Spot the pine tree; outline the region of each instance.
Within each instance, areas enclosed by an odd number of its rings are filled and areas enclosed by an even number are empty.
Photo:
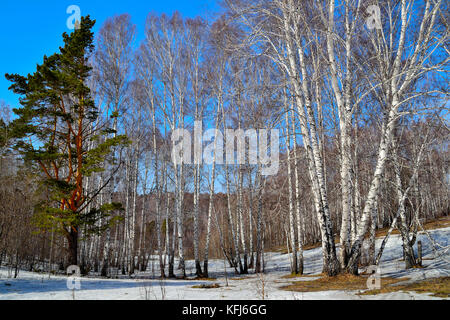
[[[0,154],[2,149],[3,150],[6,147],[8,139],[7,138],[7,126],[3,119],[0,118]]]
[[[98,190],[84,190],[86,178],[94,173],[103,171],[104,164],[114,147],[128,143],[126,137],[117,135],[113,138],[107,138],[113,130],[106,128],[100,121],[97,108],[86,83],[91,74],[91,68],[89,61],[94,49],[92,28],[96,22],[87,16],[81,19],[80,28],[75,30],[71,34],[63,33],[64,46],[60,48],[60,52],[48,57],[44,56],[43,63],[37,67],[35,72],[26,76],[6,74],[6,78],[12,82],[10,90],[21,96],[20,103],[23,107],[12,110],[19,116],[11,125],[11,130],[15,139],[15,147],[27,162],[40,172],[40,182],[46,193],[46,199],[35,206],[35,223],[43,231],[52,229],[66,237],[68,245],[68,262],[72,265],[77,265],[79,230],[99,234],[112,225],[117,219],[111,217],[110,212],[121,208],[121,204],[115,203],[104,204],[97,209],[92,205],[95,198],[104,186],[100,186]],[[96,146],[88,150],[88,144],[94,140]]]

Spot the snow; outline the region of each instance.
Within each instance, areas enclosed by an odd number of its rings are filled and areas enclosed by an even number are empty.
[[[247,275],[236,275],[227,265],[227,279],[225,277],[223,260],[210,260],[210,276],[218,279],[212,281],[188,280],[162,280],[151,278],[151,272],[141,273],[134,279],[125,278],[119,279],[104,279],[92,277],[81,278],[81,290],[69,290],[67,286],[67,277],[47,274],[21,271],[16,279],[11,278],[10,272],[5,268],[0,268],[0,300],[25,299],[35,299],[64,300],[68,299],[85,300],[107,300],[166,299],[219,300],[230,299],[235,300],[262,299],[262,284],[264,284],[265,299],[290,300],[329,299],[439,299],[428,294],[421,294],[413,292],[398,292],[365,296],[358,295],[358,291],[344,291],[346,290],[301,293],[281,290],[281,286],[291,283],[294,279],[283,279],[282,276],[289,273],[289,254],[271,252],[265,254],[266,268],[266,273],[262,275],[251,274]],[[450,266],[448,252],[441,250],[435,251],[427,235],[420,233],[417,238],[422,242],[424,259],[422,264],[427,268],[405,270],[402,258],[401,240],[399,235],[391,235],[384,252],[381,262],[381,276],[400,277],[410,278],[407,282],[450,275]],[[305,275],[311,275],[320,274],[322,267],[321,248],[304,251]],[[429,231],[432,238],[443,247],[448,247],[450,240],[450,227]],[[218,283],[221,287],[211,289],[191,288],[195,285]],[[189,276],[193,278],[194,265],[192,261],[187,261],[187,271]],[[295,281],[308,281],[317,279],[317,277],[295,278]],[[382,239],[377,239],[376,245],[377,251],[381,243]]]

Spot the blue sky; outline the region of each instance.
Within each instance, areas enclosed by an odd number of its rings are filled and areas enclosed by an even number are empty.
[[[97,20],[94,31],[98,30],[107,18],[122,13],[129,13],[137,27],[137,41],[143,37],[146,16],[151,12],[171,14],[176,10],[186,17],[209,16],[217,10],[216,0],[141,0],[137,1],[129,0],[111,0],[107,1],[89,0],[0,0],[0,42],[2,46],[0,52],[0,100],[3,100],[12,107],[18,107],[18,97],[8,90],[10,84],[4,77],[4,73],[18,73],[24,75],[34,71],[37,63],[41,63],[44,55],[50,55],[56,52],[62,43],[62,33],[67,31],[66,22],[70,15],[65,12],[69,5],[79,5],[82,15],[90,14],[92,18]]]

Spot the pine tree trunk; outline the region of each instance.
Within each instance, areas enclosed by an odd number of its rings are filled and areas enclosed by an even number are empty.
[[[79,234],[78,227],[72,227],[69,232],[67,236],[68,246],[68,261],[69,265],[73,265],[77,266],[78,264],[78,236]]]

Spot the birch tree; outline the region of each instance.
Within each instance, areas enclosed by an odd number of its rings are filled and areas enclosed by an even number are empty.
[[[107,115],[112,117],[112,127],[113,131],[112,136],[116,137],[120,129],[118,120],[124,109],[127,105],[129,80],[132,56],[131,45],[135,36],[135,27],[131,22],[131,17],[128,15],[120,15],[106,21],[100,30],[98,40],[98,47],[95,58],[96,68],[98,72],[98,79],[101,94],[104,96],[108,108]],[[110,257],[111,234],[108,230],[106,237],[101,265],[102,275],[105,276],[108,274],[108,268]],[[115,184],[113,179],[109,185],[110,191],[110,200],[112,201],[115,190]],[[117,248],[117,241],[114,241],[114,248]]]

